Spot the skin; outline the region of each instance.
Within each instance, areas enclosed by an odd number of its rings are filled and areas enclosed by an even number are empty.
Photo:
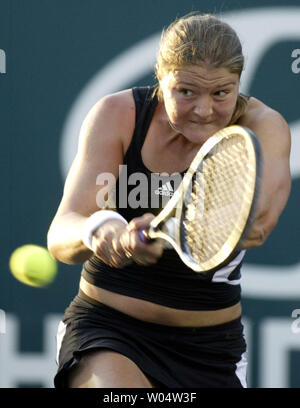
[[[162,76],[160,81],[164,99],[166,113],[174,126],[189,142],[200,145],[206,141],[209,137],[219,130],[225,127],[229,123],[234,110],[238,94],[239,86],[239,78],[238,74],[229,73],[227,69],[223,68],[216,69],[207,67],[198,67],[188,66],[168,73]]]
[[[153,171],[170,173],[187,169],[197,151],[208,138],[229,123],[237,100],[240,77],[223,68],[213,69],[207,66],[184,66],[172,72],[157,73],[165,102],[158,104],[142,149],[142,158],[146,166]],[[95,105],[86,118],[81,129],[79,150],[66,181],[63,197],[48,233],[48,247],[53,256],[59,261],[72,264],[83,262],[93,254],[81,241],[82,228],[89,215],[99,210],[95,198],[100,188],[95,182],[98,175],[104,172],[111,172],[117,179],[119,166],[129,145],[135,125],[135,106],[131,91],[127,90],[104,98]],[[289,165],[290,143],[290,134],[288,126],[282,116],[255,98],[251,98],[246,112],[240,119],[239,123],[253,130],[261,142],[264,161],[261,192],[257,211],[252,227],[243,243],[244,249],[262,245],[275,226],[289,196],[291,182]],[[183,326],[209,326],[233,320],[241,314],[240,302],[229,308],[213,311],[189,311],[170,308],[150,302],[121,295],[91,285],[81,278],[80,287],[88,296],[139,319],[168,325]],[[146,227],[154,216],[148,212],[143,217],[135,218],[126,226],[118,219],[104,223],[95,232],[93,238],[93,252],[107,264],[117,267],[123,267],[131,262],[147,265],[157,262],[163,252],[163,242],[159,240],[147,246],[141,242],[137,232],[140,227]],[[126,374],[130,372],[129,386],[134,387],[152,387],[153,383],[128,359],[113,351],[104,350],[85,355],[78,367],[71,372],[69,387],[123,387]],[[126,252],[132,253],[132,258],[128,259]],[[108,371],[99,367],[109,367]]]

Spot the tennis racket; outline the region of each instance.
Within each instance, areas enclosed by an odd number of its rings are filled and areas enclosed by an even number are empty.
[[[193,160],[176,191],[165,207],[151,222],[147,228],[140,229],[139,234],[141,240],[146,243],[158,238],[166,240],[177,252],[184,263],[196,272],[207,272],[226,262],[234,250],[238,250],[238,246],[250,225],[258,195],[260,175],[261,151],[258,139],[250,129],[236,125],[225,128],[217,132],[204,143]]]

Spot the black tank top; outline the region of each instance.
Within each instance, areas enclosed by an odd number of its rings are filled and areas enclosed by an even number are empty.
[[[215,310],[231,306],[238,302],[241,296],[240,279],[240,270],[245,251],[239,252],[228,264],[208,273],[196,273],[185,265],[174,249],[166,249],[157,263],[149,266],[143,266],[133,263],[124,268],[112,268],[105,264],[98,257],[93,256],[83,264],[82,276],[91,284],[124,295],[142,299],[173,308],[189,310]],[[148,130],[158,102],[153,87],[139,87],[132,90],[136,107],[136,119],[135,128],[131,142],[125,155],[121,173],[116,184],[116,203],[117,211],[128,221],[147,212],[158,213],[172,195],[181,179],[182,174],[172,175],[152,173],[143,163],[141,151]]]

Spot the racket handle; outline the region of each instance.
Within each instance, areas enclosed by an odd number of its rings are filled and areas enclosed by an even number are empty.
[[[153,239],[148,236],[148,232],[149,228],[140,228],[139,231],[139,236],[141,241],[146,244],[150,243],[154,241],[154,239]]]

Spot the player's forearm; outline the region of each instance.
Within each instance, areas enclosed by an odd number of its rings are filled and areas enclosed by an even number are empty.
[[[269,235],[276,225],[278,218],[266,213],[262,213],[256,217],[253,221],[251,226],[247,232],[246,236],[243,239],[240,246],[240,249],[248,249],[258,247],[262,245],[266,240]]]
[[[82,243],[82,236],[83,226],[87,219],[88,218],[76,213],[70,213],[62,216],[55,217],[49,229],[47,238],[48,244],[48,249],[54,258],[61,262],[69,264],[76,264],[81,263],[88,259],[93,253]]]
[[[291,181],[289,177],[287,177],[285,182],[271,195],[263,197],[254,216],[251,226],[241,244],[242,249],[254,248],[262,245],[266,240],[276,226],[280,216],[282,213],[287,203],[290,192]]]

